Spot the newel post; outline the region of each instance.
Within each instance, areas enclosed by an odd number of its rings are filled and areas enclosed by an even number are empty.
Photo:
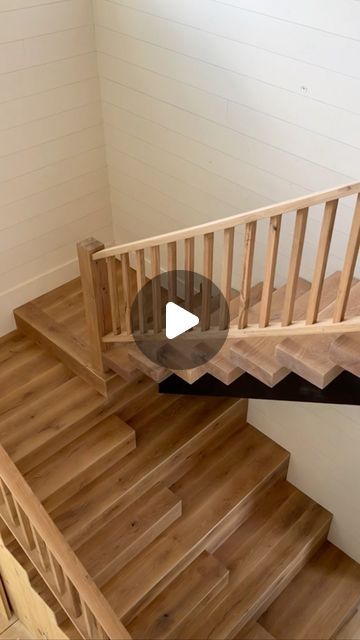
[[[94,261],[91,256],[104,248],[104,244],[91,237],[78,243],[77,247],[79,264],[86,318],[92,365],[94,369],[102,372],[106,371],[106,367],[104,366],[102,354],[107,348],[106,344],[102,342],[102,337],[112,330],[111,315],[111,308],[107,268],[106,261],[102,259]]]

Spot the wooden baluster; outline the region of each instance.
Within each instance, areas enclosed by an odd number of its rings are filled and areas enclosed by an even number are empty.
[[[262,328],[268,326],[270,318],[271,310],[272,296],[274,285],[276,266],[280,236],[282,216],[278,215],[270,218],[268,237],[267,249],[265,261],[265,269],[264,282],[259,317],[259,327]]]
[[[39,535],[35,528],[32,525],[32,531],[36,548],[39,556],[39,561],[42,569],[46,572],[49,568],[49,560],[48,551],[45,543]]]
[[[248,323],[248,314],[250,303],[250,298],[255,247],[257,225],[256,221],[245,224],[244,253],[244,262],[242,278],[242,282],[240,290],[240,302],[239,309],[238,328],[242,329],[246,327]]]
[[[145,267],[145,253],[143,249],[141,249],[136,251],[136,268],[137,296],[138,303],[139,325],[139,329],[141,333],[146,333],[146,315],[144,305],[144,299],[143,288],[146,284]]]
[[[96,622],[97,633],[96,638],[98,640],[109,640],[109,638],[102,627],[101,627],[100,623]]]
[[[177,262],[177,247],[176,242],[172,242],[167,244],[168,267],[167,265],[169,274],[168,279],[168,301],[176,302],[177,296],[177,280],[176,276]]]
[[[304,243],[308,214],[308,208],[297,210],[292,248],[290,260],[289,271],[282,316],[282,325],[287,326],[291,324],[293,319],[294,306],[296,297],[296,293],[299,276]]]
[[[109,290],[111,306],[112,328],[115,335],[121,333],[120,303],[119,296],[117,277],[117,266],[118,260],[113,256],[106,259],[108,274],[109,286]]]
[[[340,322],[344,319],[354,273],[359,251],[360,241],[360,195],[359,193],[357,200],[345,257],[344,264],[340,279],[334,313],[333,322]]]
[[[14,500],[15,507],[18,518],[19,523],[23,538],[24,544],[28,550],[33,550],[35,547],[35,543],[31,527],[30,522],[28,517],[23,510],[16,500]]]
[[[82,614],[82,610],[81,603],[78,592],[72,583],[66,575],[64,575],[64,590],[65,596],[68,601],[68,605],[72,615],[77,618]]]
[[[219,326],[220,330],[228,328],[229,314],[229,310],[231,298],[232,271],[233,267],[234,237],[234,227],[224,229],[223,266],[221,280],[221,286],[222,296],[220,301],[219,320]]]
[[[161,307],[161,291],[160,280],[158,276],[160,275],[160,248],[158,245],[150,248],[151,263],[152,290],[153,325],[153,330],[155,334],[160,333],[162,328]]]
[[[121,254],[121,267],[122,275],[123,295],[124,303],[125,325],[127,334],[131,335],[132,331],[131,306],[131,292],[130,275],[130,271],[129,254]]]
[[[194,274],[195,252],[195,240],[193,237],[185,239],[185,301],[185,305],[186,309],[191,310],[194,292]]]
[[[306,318],[306,324],[314,324],[317,320],[326,269],[329,253],[332,236],[338,204],[338,199],[326,202],[320,235],[319,244],[315,265],[314,276],[309,296]]]
[[[213,263],[214,241],[214,233],[204,234],[203,265],[203,272],[204,278],[202,291],[201,322],[201,327],[203,331],[210,329],[211,307],[212,279],[213,275]]]
[[[81,606],[86,632],[86,637],[92,639],[97,638],[98,634],[97,635],[97,630],[96,621],[92,613],[86,603],[81,599]]]
[[[52,576],[55,584],[55,587],[59,595],[63,595],[65,591],[65,579],[63,571],[60,565],[51,552],[48,549],[49,563],[50,567]]]
[[[91,258],[93,254],[104,248],[104,245],[92,238],[81,242],[77,246],[82,288],[90,348],[90,355],[92,364],[95,369],[101,372],[107,371],[103,361],[102,354],[108,347],[102,340],[103,336],[112,331],[111,306],[109,291],[107,267],[104,259],[95,261]]]
[[[14,501],[12,496],[7,487],[0,477],[0,488],[2,500],[5,506],[8,517],[10,521],[13,525],[18,526],[19,523]]]

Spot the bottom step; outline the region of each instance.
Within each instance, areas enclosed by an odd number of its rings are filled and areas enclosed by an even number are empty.
[[[212,600],[210,606],[203,611],[201,616],[195,617],[181,628],[178,637],[193,640],[207,638],[222,640],[236,637],[247,624],[257,619],[271,604],[317,550],[326,538],[332,516],[321,507],[286,481],[280,481],[259,503],[258,509],[214,553],[218,560],[230,570],[230,584]]]
[[[280,640],[327,640],[334,637],[337,633],[353,614],[360,602],[360,566],[340,550],[327,541],[320,550],[302,570],[259,621],[262,626],[273,636]]]
[[[190,616],[196,615],[196,609],[207,604],[227,585],[229,578],[229,571],[215,557],[204,551],[147,607],[134,619],[128,627],[131,636],[136,640],[163,640],[171,638],[176,639],[179,625],[185,623]]]

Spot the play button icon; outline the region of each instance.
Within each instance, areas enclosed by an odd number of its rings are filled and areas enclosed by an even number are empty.
[[[217,328],[219,324],[219,318],[229,313],[228,307],[221,292],[214,282],[195,272],[178,270],[163,272],[154,278],[148,280],[134,298],[131,307],[131,322],[133,329],[132,333],[136,345],[143,354],[155,364],[174,372],[188,370],[201,366],[213,358],[223,348],[227,332],[223,331],[218,338],[204,329],[205,319],[204,309],[208,309],[208,329]],[[191,283],[191,295],[187,292],[188,283]]]
[[[176,304],[172,302],[166,303],[166,326],[165,324],[166,337],[171,340],[181,335],[199,324],[200,321],[199,317]]]

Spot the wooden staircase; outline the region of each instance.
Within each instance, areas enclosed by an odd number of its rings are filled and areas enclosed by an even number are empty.
[[[0,382],[4,390],[0,404],[0,446],[13,462],[89,577],[127,633],[134,638],[250,638],[260,631],[274,638],[332,638],[352,616],[360,602],[360,566],[326,541],[332,515],[286,481],[289,454],[246,422],[247,401],[219,398],[161,396],[152,380],[132,370],[129,381],[115,376],[107,399],[66,367],[53,353],[17,331],[0,340]],[[10,521],[12,489],[11,479],[1,466],[3,504],[0,511],[3,522],[0,567],[16,611],[22,613],[11,576],[25,574],[26,599],[37,597],[52,620],[51,630],[42,613],[34,625],[38,638],[121,637],[110,633],[101,634],[94,625],[84,634],[79,610],[66,608],[51,580],[51,567],[40,573],[36,557],[26,544],[32,521],[32,512],[17,511],[22,517],[19,526]],[[46,300],[60,298],[57,313],[79,331],[82,306],[77,282],[65,287],[66,295],[52,292]]]
[[[360,243],[360,184],[356,183],[195,227],[128,244],[107,248],[92,238],[79,244],[78,251],[81,277],[17,309],[15,315],[18,328],[33,340],[44,345],[78,376],[106,397],[117,391],[118,375],[131,382],[139,379],[143,373],[160,383],[173,373],[191,385],[207,373],[229,385],[246,372],[272,388],[293,371],[322,390],[345,369],[359,377],[360,345],[360,282],[354,277]],[[156,360],[156,338],[163,335],[164,303],[170,300],[187,302],[190,310],[195,310],[202,322],[187,337],[193,341],[193,356],[200,365],[184,370],[167,368]],[[354,198],[352,219],[342,270],[327,275],[328,260],[335,221],[341,207],[349,207],[349,199]],[[301,276],[301,265],[308,217],[314,207],[323,206],[322,222],[311,283]],[[289,225],[291,216],[294,221],[287,281],[278,288],[274,287],[283,217]],[[268,223],[268,236],[264,260],[264,280],[252,285],[257,225]],[[219,241],[222,248],[220,283],[222,295],[218,309],[214,310],[214,300],[206,285],[214,276],[214,250]],[[164,260],[171,275],[179,265],[181,248],[187,274],[182,293],[176,276],[170,275],[165,287],[158,280]],[[154,339],[155,362],[142,353],[134,342],[135,337]],[[210,359],[205,356],[211,338],[227,337],[220,352]],[[202,265],[197,267],[205,279],[199,292],[194,289],[195,250],[202,258]],[[142,292],[147,280],[147,260],[152,289],[151,301],[145,306]],[[235,233],[242,234],[244,244],[242,253],[235,253]],[[237,279],[241,280],[239,290],[233,288]]]
[[[181,639],[335,638],[360,605],[360,566],[327,541],[332,515],[286,480],[290,454],[247,423],[247,401],[230,398],[160,395],[156,383],[174,373],[191,384],[207,373],[228,384],[248,372],[272,388],[293,370],[322,389],[345,368],[359,377],[360,283],[353,277],[360,241],[360,184],[356,184],[140,243],[107,249],[94,240],[81,243],[79,250],[81,277],[15,310],[18,329],[0,340],[0,514],[1,520],[0,571],[14,610],[38,638]],[[145,280],[145,251],[150,250],[151,277],[160,273],[160,247],[165,247],[169,267],[177,264],[177,241],[185,243],[185,266],[193,269],[196,237],[204,241],[204,276],[212,278],[214,235],[218,230],[224,238],[221,290],[231,313],[228,327],[223,305],[215,313],[207,296],[200,296],[202,325],[193,342],[200,366],[182,372],[151,363],[134,345],[130,306]],[[339,199],[355,194],[357,198],[343,269],[326,277],[326,263]],[[300,266],[308,210],[313,205],[324,204],[324,217],[316,259],[316,270],[311,284],[301,277]],[[274,283],[282,214],[296,213],[288,282],[276,289]],[[263,283],[252,284],[256,224],[262,220],[270,222]],[[241,290],[232,289],[235,227],[245,225]],[[158,291],[150,314],[139,305],[139,322],[159,324],[162,301],[174,296],[174,284]],[[228,330],[228,339],[219,353],[209,362],[203,359],[213,322],[215,335]]]

